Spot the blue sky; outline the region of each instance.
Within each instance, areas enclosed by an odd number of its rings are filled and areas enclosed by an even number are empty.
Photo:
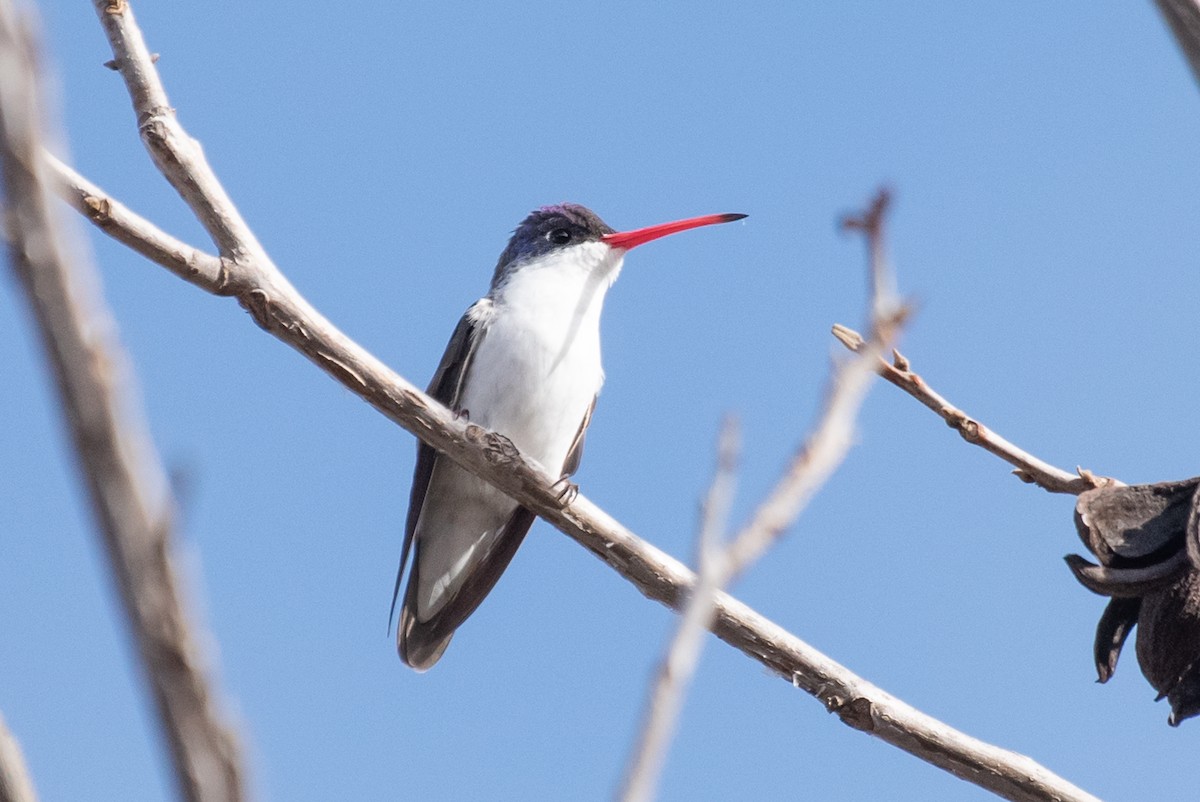
[[[890,242],[902,289],[919,307],[902,348],[929,382],[991,427],[1050,461],[1139,482],[1195,475],[1195,392],[1200,94],[1151,3],[747,3],[710,9],[689,4],[306,4],[134,4],[175,106],[274,259],[316,307],[402,374],[424,386],[460,313],[483,292],[509,232],[531,207],[566,200],[587,204],[618,229],[708,212],[748,212],[746,223],[691,232],[633,251],[607,303],[603,332],[607,378],[578,480],[587,496],[665,551],[687,558],[722,414],[741,417],[745,448],[735,520],[763,496],[814,417],[833,347],[830,324],[861,322],[863,247],[834,226],[885,181],[897,191]],[[91,236],[163,457],[186,477],[184,549],[192,593],[214,633],[213,655],[250,749],[254,788],[262,799],[607,799],[620,778],[649,677],[675,619],[565,537],[539,522],[502,581],[430,674],[404,669],[385,630],[415,447],[411,438],[254,325],[233,301],[207,296],[111,242]],[[850,459],[779,547],[735,588],[744,601],[892,693],[968,733],[1029,755],[1108,801],[1188,796],[1200,721],[1171,729],[1129,650],[1109,685],[1096,685],[1089,650],[1103,601],[1075,584],[1060,557],[1077,550],[1071,500],[1023,485],[899,391],[880,383],[868,400]],[[0,435],[0,708],[23,745],[44,799],[168,799],[173,790],[23,305],[8,280],[0,293],[0,405],[9,422]],[[662,784],[662,798],[987,799],[991,796],[849,728],[744,656],[713,640],[704,656]],[[75,164],[128,205],[199,246],[208,243],[140,148],[126,96],[89,2],[42,4],[43,23]]]

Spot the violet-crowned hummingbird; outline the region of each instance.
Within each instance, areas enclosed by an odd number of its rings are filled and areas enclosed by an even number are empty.
[[[579,467],[586,432],[604,376],[601,364],[599,324],[604,295],[617,277],[627,251],[646,242],[689,229],[741,219],[741,214],[708,215],[617,233],[590,210],[579,205],[565,204],[535,210],[517,227],[497,263],[488,294],[469,308],[453,333],[427,393],[473,423],[507,437],[523,455],[565,479]],[[423,443],[419,442],[401,558],[392,604],[393,615],[410,549],[414,555],[397,630],[398,651],[404,663],[421,672],[437,663],[455,632],[492,589],[531,526],[536,515]]]

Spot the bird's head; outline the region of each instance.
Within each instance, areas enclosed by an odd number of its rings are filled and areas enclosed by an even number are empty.
[[[578,204],[565,203],[541,208],[530,213],[515,230],[506,248],[499,258],[493,278],[493,286],[497,286],[516,270],[553,255],[577,254],[580,263],[606,274],[615,274],[628,250],[661,237],[698,227],[742,219],[744,214],[722,214],[701,216],[622,232],[616,231],[590,210]]]

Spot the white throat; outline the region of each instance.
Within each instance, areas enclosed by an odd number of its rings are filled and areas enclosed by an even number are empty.
[[[617,277],[623,262],[624,252],[598,242],[589,242],[552,253],[520,265],[506,276],[490,293],[497,316],[511,316],[528,337],[553,349],[554,356],[550,372],[575,355],[585,363],[593,362],[599,370],[599,323],[605,295]]]

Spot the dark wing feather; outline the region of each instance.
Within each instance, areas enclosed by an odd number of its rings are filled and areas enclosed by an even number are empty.
[[[419,561],[415,560],[408,581],[398,637],[402,657],[407,664],[419,670],[427,670],[440,658],[455,631],[478,607],[493,588],[515,554],[536,517],[534,513],[518,505],[495,540],[492,550],[475,567],[471,580],[428,621],[419,622],[416,618],[416,593],[419,586]],[[466,371],[483,335],[472,323],[469,314],[459,323],[428,391],[431,396],[456,409]],[[420,442],[412,489],[403,549],[392,602],[393,618],[405,564],[414,540],[416,527],[438,455],[433,448]],[[585,437],[596,402],[594,397],[585,414],[562,467],[562,476],[569,476],[577,470],[581,461]]]
[[[427,670],[439,659],[457,628],[474,612],[493,588],[515,554],[536,517],[534,513],[519,505],[507,521],[493,548],[474,569],[471,578],[454,597],[428,621],[420,622],[416,621],[416,594],[419,583],[419,561],[415,561],[409,580],[400,624],[401,632],[400,642],[401,656],[408,665],[419,670]]]
[[[585,441],[586,431],[590,424],[598,396],[594,396],[586,412],[574,439],[563,465],[562,476],[567,477],[573,475],[577,470],[581,462]]]
[[[452,409],[457,409],[457,403],[461,393],[463,379],[483,333],[476,331],[476,326],[468,309],[456,327],[426,392],[433,398]],[[437,451],[418,439],[418,451],[412,484],[404,538],[389,618],[389,632],[393,622],[404,570],[411,548],[416,527],[437,457]]]
[[[426,670],[439,660],[455,631],[478,607],[494,587],[518,549],[536,517],[534,513],[518,505],[495,540],[492,551],[484,556],[473,570],[472,577],[452,599],[428,621],[420,622],[416,620],[416,593],[419,586],[419,561],[415,561],[409,580],[401,618],[399,639],[402,659],[409,665],[419,670]],[[562,476],[569,476],[579,467],[585,436],[596,402],[594,397],[586,412],[563,465]]]

